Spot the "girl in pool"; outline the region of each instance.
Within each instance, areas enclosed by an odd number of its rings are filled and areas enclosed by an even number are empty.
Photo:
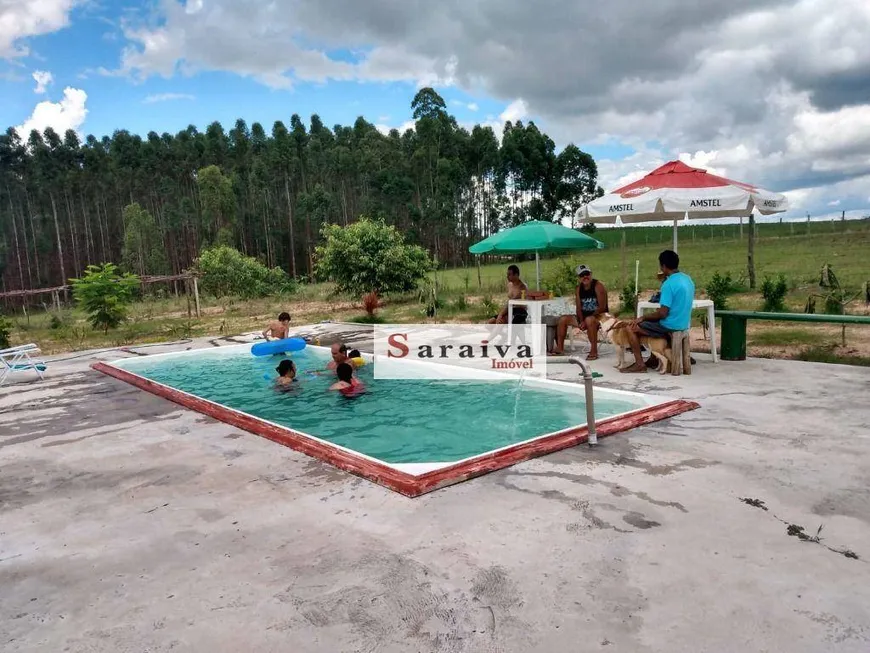
[[[352,397],[357,396],[365,392],[365,385],[357,378],[353,375],[354,367],[349,363],[340,363],[336,369],[336,374],[339,380],[330,387],[330,390],[335,390],[347,397]]]
[[[293,383],[299,381],[296,377],[297,372],[295,364],[292,360],[286,359],[280,362],[276,369],[279,375],[275,382],[277,387],[280,389],[290,389],[293,387]]]

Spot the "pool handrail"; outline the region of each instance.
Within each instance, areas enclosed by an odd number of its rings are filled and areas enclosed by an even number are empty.
[[[595,424],[593,401],[593,377],[590,369],[588,365],[580,359],[576,357],[570,357],[568,362],[579,365],[582,370],[582,375],[584,382],[585,390],[587,421],[587,430],[588,436],[587,441],[590,446],[597,445],[597,436]]]

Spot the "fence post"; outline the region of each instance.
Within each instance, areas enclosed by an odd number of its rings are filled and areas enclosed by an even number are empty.
[[[200,299],[198,289],[198,281],[195,275],[192,278],[193,288],[194,292],[195,308],[197,318],[201,317]]]
[[[750,289],[754,290],[756,287],[756,277],[754,253],[755,253],[755,223],[754,214],[750,214],[749,219],[748,255],[748,272]]]

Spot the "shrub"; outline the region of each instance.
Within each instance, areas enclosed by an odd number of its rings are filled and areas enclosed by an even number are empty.
[[[379,300],[378,296],[376,292],[370,292],[363,296],[363,306],[368,316],[373,317],[375,313],[375,311],[379,306]]]
[[[555,296],[573,296],[577,283],[577,279],[574,268],[567,260],[559,259],[552,271],[543,278],[543,287]]]
[[[730,272],[726,272],[724,276],[718,272],[715,272],[706,286],[706,293],[709,299],[713,301],[716,310],[727,310],[727,297],[737,291],[738,288],[731,276]]]
[[[102,329],[106,334],[110,328],[116,328],[126,320],[126,310],[139,286],[139,278],[129,273],[121,275],[114,264],[106,263],[102,265],[89,265],[83,278],[71,279],[73,294],[76,301],[88,315],[88,321],[94,329]]]
[[[10,339],[12,327],[12,323],[2,315],[0,315],[0,349],[4,349],[10,347]]]
[[[398,230],[381,222],[364,218],[347,227],[327,223],[323,228],[324,244],[316,248],[316,270],[318,277],[335,282],[338,291],[358,295],[373,291],[383,294],[414,291],[433,265],[428,253],[422,247],[406,244],[402,235]]]
[[[635,283],[633,280],[627,283],[623,288],[620,294],[620,300],[621,304],[620,309],[620,313],[623,314],[629,313],[633,315],[636,311],[637,307],[637,293]]]
[[[785,309],[784,301],[788,290],[788,283],[785,275],[781,274],[775,278],[767,277],[763,280],[761,287],[761,293],[764,300],[763,310],[770,312],[783,312]]]
[[[54,330],[62,329],[65,325],[61,317],[57,314],[53,314],[50,318],[49,323],[49,329]]]
[[[236,249],[226,246],[218,246],[203,251],[194,266],[200,277],[200,283],[204,292],[219,297],[237,296],[246,299],[263,297],[273,294],[294,292],[296,283],[280,268],[268,268],[254,258],[245,256]]]

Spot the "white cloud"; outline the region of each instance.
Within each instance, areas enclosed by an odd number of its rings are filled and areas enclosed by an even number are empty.
[[[470,111],[475,112],[479,111],[479,105],[474,102],[467,103],[463,101],[459,100],[451,100],[450,104],[454,106],[461,107]]]
[[[38,70],[33,72],[32,77],[36,82],[36,86],[33,93],[40,94],[44,94],[46,91],[48,86],[54,82],[52,72]]]
[[[15,128],[21,138],[26,141],[33,128],[42,133],[47,127],[51,127],[62,136],[66,130],[71,129],[79,131],[84,122],[88,112],[86,105],[87,95],[84,90],[67,87],[64,91],[63,98],[58,102],[42,101],[36,105],[30,117],[21,124]]]
[[[529,114],[527,103],[522,99],[516,99],[510,103],[500,115],[500,119],[502,123],[509,121],[513,122],[527,118]]]
[[[29,37],[51,33],[68,26],[70,12],[79,0],[0,0],[0,59],[28,56],[30,51],[25,41]]]
[[[195,96],[191,94],[179,93],[173,93],[165,93],[148,95],[143,101],[143,103],[149,104],[169,101],[184,100],[194,100]]]
[[[592,11],[575,0],[553,0],[529,15],[521,0],[451,0],[426,4],[373,0],[356,3],[338,0],[161,0],[154,15],[123,27],[127,43],[117,72],[139,78],[220,70],[238,73],[275,88],[290,88],[295,81],[355,80],[456,86],[469,95],[511,102],[498,120],[535,120],[561,147],[569,142],[594,142],[605,134],[614,142],[636,147],[640,155],[621,161],[599,163],[605,188],[642,168],[681,156],[732,177],[780,190],[798,191],[870,176],[868,149],[870,110],[870,49],[865,46],[870,27],[870,3],[866,0],[693,0],[663,0],[655,5],[655,21],[625,20],[649,8],[639,0],[611,0]],[[328,54],[337,48],[354,52],[353,61],[333,59]],[[502,131],[489,116],[484,123]]]
[[[396,127],[380,122],[374,125],[376,129],[385,135],[388,135],[392,129],[397,129],[400,134],[404,134],[407,130],[415,130],[415,121],[409,120]]]

